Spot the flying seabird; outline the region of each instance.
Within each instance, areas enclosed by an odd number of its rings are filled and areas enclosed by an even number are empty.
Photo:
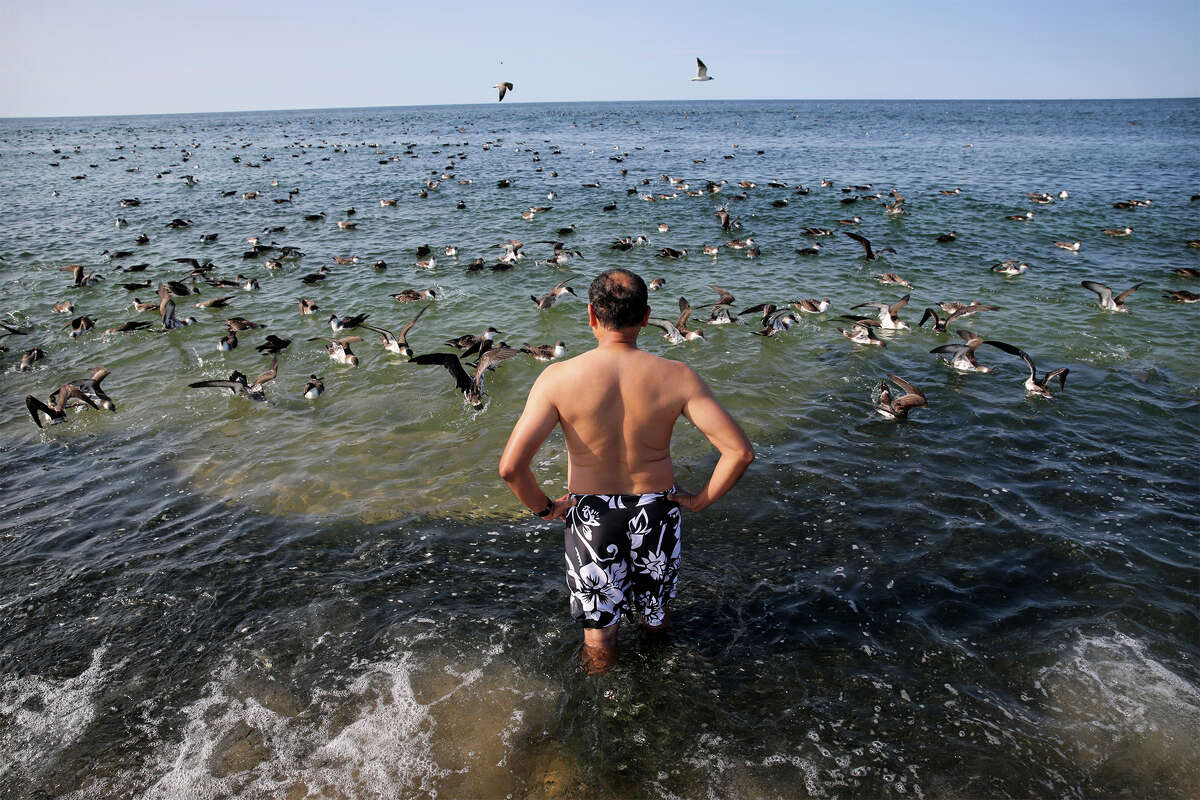
[[[891,330],[908,329],[908,324],[898,318],[898,313],[909,301],[910,295],[906,294],[895,303],[890,305],[883,301],[870,301],[853,306],[851,310],[864,307],[878,308],[878,317],[880,326],[885,329]]]
[[[272,334],[268,334],[265,338],[264,342],[254,348],[261,353],[268,352],[274,354],[280,352],[288,347],[292,341],[291,339],[283,339]]]
[[[536,305],[539,311],[544,311],[550,309],[559,298],[566,294],[575,294],[574,289],[566,285],[569,279],[559,283],[547,293],[539,298],[531,295],[530,298]]]
[[[696,58],[697,70],[697,74],[689,80],[694,81],[700,81],[700,82],[713,80],[713,78],[708,75],[708,69],[702,60],[698,57]]]
[[[484,405],[484,396],[483,385],[486,372],[506,360],[522,352],[502,343],[498,346],[480,355],[472,375],[468,375],[458,357],[449,353],[429,353],[409,358],[410,362],[423,365],[437,364],[446,368],[454,378],[458,389],[463,392],[464,400],[477,410],[482,409]]]
[[[358,357],[350,348],[350,344],[363,341],[362,337],[356,335],[337,339],[318,337],[310,338],[309,341],[324,341],[327,353],[332,360],[355,367],[358,363]]]
[[[43,428],[45,424],[55,424],[66,420],[65,408],[70,400],[77,400],[95,409],[96,405],[82,390],[70,383],[65,383],[60,386],[52,396],[51,404],[48,405],[32,395],[26,397],[26,406],[34,422],[39,428]]]
[[[1000,341],[989,340],[982,343],[991,345],[1008,353],[1019,357],[1024,360],[1030,371],[1029,377],[1025,380],[1024,385],[1027,392],[1048,398],[1053,397],[1046,386],[1051,379],[1058,378],[1061,390],[1065,388],[1065,381],[1069,372],[1068,368],[1058,368],[1039,377],[1032,358],[1024,351],[1017,347]]]
[[[934,348],[929,352],[941,355],[943,360],[954,369],[966,372],[977,372],[986,373],[990,371],[988,367],[978,364],[974,356],[976,350],[983,341],[976,333],[966,329],[960,329],[956,332],[965,342],[961,344],[947,344]]]
[[[223,388],[228,389],[235,395],[257,401],[265,400],[264,388],[265,384],[275,379],[277,375],[278,358],[274,358],[269,370],[256,377],[253,382],[248,384],[246,376],[238,371],[234,371],[227,380],[208,380],[196,382],[189,384],[189,388]]]
[[[498,102],[503,100],[507,92],[514,89],[513,83],[505,81],[497,84],[492,87],[498,89]]]
[[[1137,284],[1118,295],[1114,297],[1112,289],[1105,285],[1092,281],[1086,280],[1081,282],[1081,286],[1095,293],[1099,297],[1098,305],[1101,309],[1120,312],[1129,312],[1125,302],[1126,298],[1137,290],[1142,284]]]
[[[891,247],[886,247],[877,251],[873,249],[870,240],[863,236],[853,231],[844,231],[846,236],[858,242],[863,247],[866,260],[871,262],[884,253],[896,253],[895,249]]]
[[[380,334],[380,342],[387,351],[411,358],[413,354],[412,348],[407,344],[406,337],[422,314],[429,308],[430,304],[426,304],[418,312],[411,321],[405,324],[398,336],[383,328],[365,324],[362,327]]]

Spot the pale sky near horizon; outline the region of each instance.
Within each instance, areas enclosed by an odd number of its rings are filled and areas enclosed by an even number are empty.
[[[0,33],[0,117],[130,114],[496,102],[493,84],[507,79],[516,85],[504,103],[684,99],[992,99],[1200,97],[1200,1],[1148,0],[1139,4],[1056,0],[973,3],[863,0],[850,4],[798,2],[625,2],[576,4],[535,0],[518,3],[476,2],[407,4],[374,0],[261,2],[152,0],[64,0],[50,4],[0,0],[6,22]],[[692,82],[696,55],[706,60],[713,82]]]

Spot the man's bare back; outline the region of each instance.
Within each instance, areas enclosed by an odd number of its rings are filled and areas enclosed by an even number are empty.
[[[547,369],[543,375],[546,392],[558,414],[568,448],[568,489],[574,493],[614,493],[637,494],[669,490],[675,482],[670,452],[672,430],[698,380],[692,370],[685,365],[635,349],[596,349]]]

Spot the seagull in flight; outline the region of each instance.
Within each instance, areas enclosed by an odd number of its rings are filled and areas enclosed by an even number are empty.
[[[500,82],[492,87],[498,89],[498,101],[503,101],[504,98],[507,92],[513,90],[514,86],[512,82]]]
[[[689,80],[702,82],[705,81],[709,81],[713,79],[708,74],[708,69],[702,60],[698,56],[696,60],[697,66],[697,75]]]

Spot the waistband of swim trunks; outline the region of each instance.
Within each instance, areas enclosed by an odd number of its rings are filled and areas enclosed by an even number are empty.
[[[573,500],[577,501],[581,498],[590,496],[600,498],[608,503],[612,498],[618,497],[635,503],[644,498],[670,498],[676,491],[676,487],[674,484],[669,490],[637,494],[617,493],[612,494],[598,493],[576,493],[572,492],[568,494]]]

